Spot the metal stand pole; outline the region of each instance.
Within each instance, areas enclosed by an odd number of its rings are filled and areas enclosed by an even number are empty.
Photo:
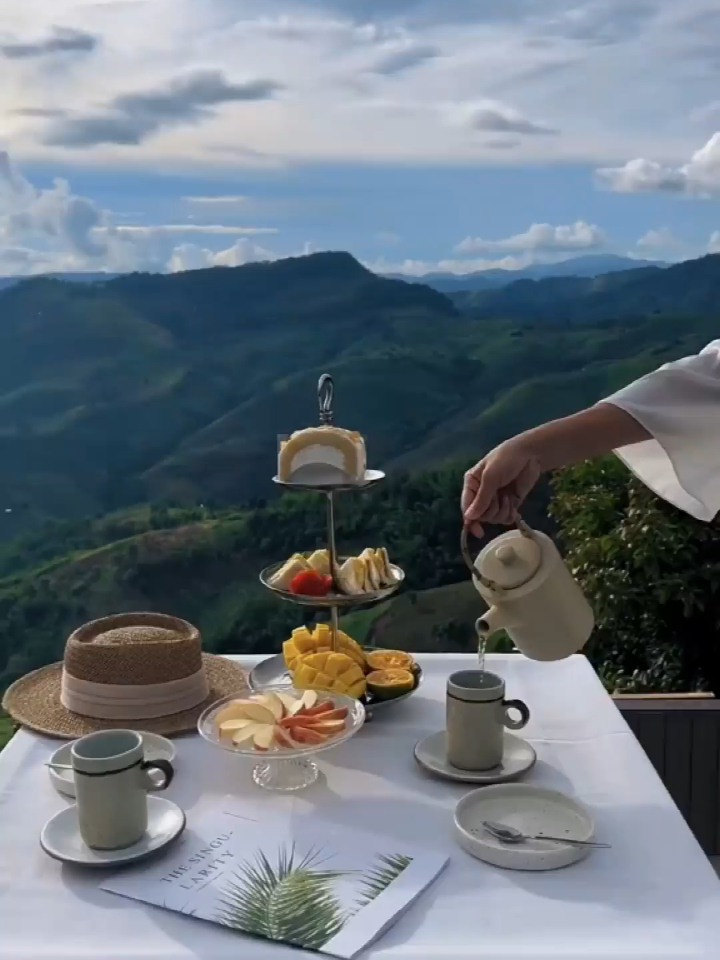
[[[327,500],[328,551],[330,571],[333,578],[333,585],[335,590],[339,593],[337,556],[336,552],[335,529],[334,506],[334,491],[328,491],[326,496]],[[338,608],[334,605],[331,609],[331,648],[333,652],[337,652],[338,616]]]

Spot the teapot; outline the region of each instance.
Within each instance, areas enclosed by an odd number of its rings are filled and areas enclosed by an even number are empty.
[[[521,652],[531,659],[541,661],[557,661],[580,651],[588,639],[594,626],[593,612],[580,587],[566,566],[555,544],[546,534],[531,529],[520,517],[516,517],[517,529],[505,533],[486,544],[473,563],[468,548],[468,529],[464,528],[461,539],[462,554],[472,574],[475,587],[490,607],[476,622],[476,629],[481,642],[498,630],[504,629]]]

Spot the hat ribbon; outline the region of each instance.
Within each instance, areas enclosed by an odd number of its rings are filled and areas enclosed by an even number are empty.
[[[139,720],[156,718],[182,712],[196,706],[208,697],[210,691],[204,667],[189,676],[175,680],[152,684],[110,684],[93,682],[74,677],[64,667],[62,673],[60,700],[66,709],[83,716],[106,720]]]

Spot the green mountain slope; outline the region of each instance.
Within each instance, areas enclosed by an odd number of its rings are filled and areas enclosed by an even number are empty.
[[[714,336],[720,289],[720,258],[707,257],[665,269],[645,268],[598,277],[525,281],[496,292],[500,300],[468,300],[462,313],[445,296],[422,285],[376,277],[346,253],[328,253],[270,263],[165,275],[130,275],[91,285],[44,279],[24,282],[0,293],[0,541],[43,521],[100,514],[140,502],[203,504],[222,507],[272,495],[266,480],[274,473],[277,436],[316,421],[315,384],[324,370],[336,376],[336,421],[364,432],[373,464],[390,470],[425,469],[451,458],[474,458],[510,433],[591,402],[662,361],[696,350]]]

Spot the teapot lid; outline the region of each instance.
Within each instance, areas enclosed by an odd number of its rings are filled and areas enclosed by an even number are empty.
[[[503,534],[486,545],[476,559],[475,566],[484,577],[500,588],[511,589],[524,585],[538,572],[542,561],[542,548],[538,540],[518,530],[513,530]]]

